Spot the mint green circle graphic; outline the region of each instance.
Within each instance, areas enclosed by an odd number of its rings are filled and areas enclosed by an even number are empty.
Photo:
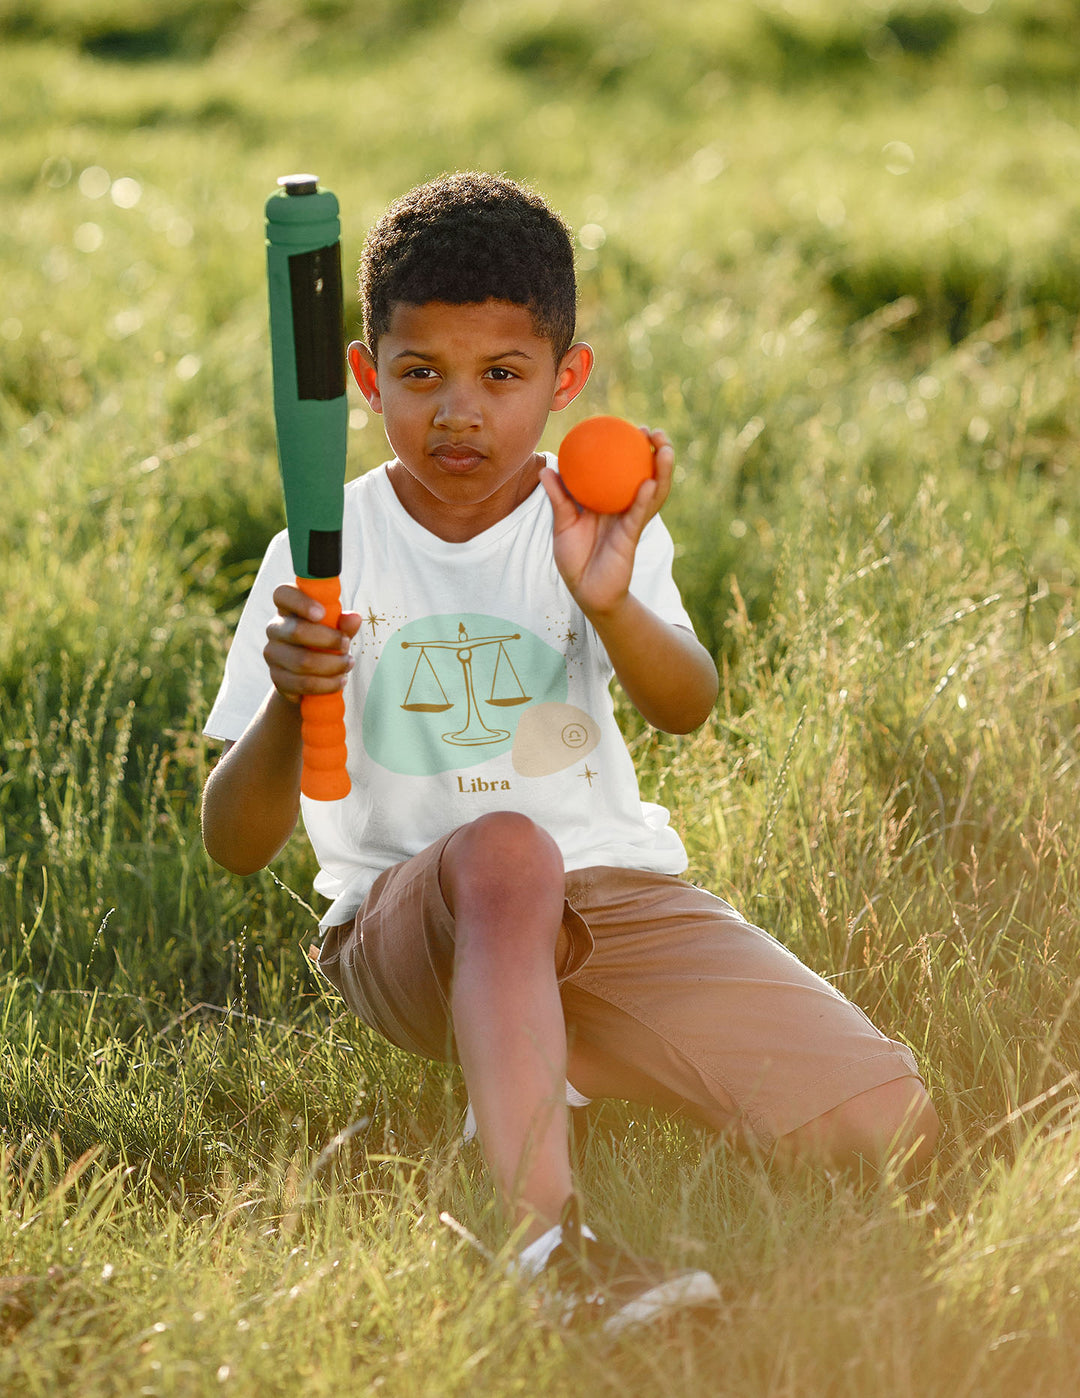
[[[502,618],[483,614],[451,613],[409,622],[388,639],[378,662],[365,701],[362,735],[367,754],[386,769],[406,775],[426,775],[479,765],[509,750],[522,715],[536,703],[565,702],[568,688],[564,656],[532,633]]]

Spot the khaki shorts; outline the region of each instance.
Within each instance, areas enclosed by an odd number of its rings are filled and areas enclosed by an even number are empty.
[[[742,1131],[764,1146],[862,1092],[919,1072],[910,1050],[880,1034],[864,1013],[803,964],[770,935],[749,923],[725,901],[676,877],[626,868],[594,867],[569,873],[556,964],[570,1045],[568,1079],[586,1095],[623,1097],[683,1109],[713,1129]],[[439,887],[439,863],[447,838],[380,875],[353,923],[327,929],[318,965],[360,1019],[398,1046],[432,1059],[455,1060],[449,995],[454,958],[454,923]]]

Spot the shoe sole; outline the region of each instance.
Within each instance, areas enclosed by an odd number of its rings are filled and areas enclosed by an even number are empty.
[[[696,1271],[668,1279],[621,1306],[617,1312],[604,1321],[602,1329],[607,1335],[614,1335],[645,1325],[677,1311],[718,1306],[721,1301],[721,1293],[714,1279],[708,1272]]]

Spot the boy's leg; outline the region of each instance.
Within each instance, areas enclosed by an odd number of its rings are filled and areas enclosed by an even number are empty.
[[[916,1173],[930,1162],[939,1131],[938,1116],[919,1077],[909,1074],[859,1093],[771,1142],[774,1158],[783,1164],[805,1163],[842,1168],[865,1161],[880,1169],[893,1159],[899,1162],[905,1175]],[[595,1098],[608,1097],[637,1102],[668,1111],[683,1111],[740,1144],[757,1146],[760,1139],[747,1127],[734,1104],[718,1118],[709,1106],[703,1106],[698,1093],[688,1099],[670,1085],[671,1075],[665,1072],[658,1081],[647,1068],[629,1063],[593,1043],[587,1043],[578,1038],[569,1062],[568,1077],[584,1095]],[[643,1047],[649,1036],[641,1035]]]
[[[595,942],[594,956],[561,988],[571,1042],[569,1077],[582,1092],[681,1107],[713,1128],[774,1152],[782,1159],[819,1160],[827,1164],[906,1157],[909,1168],[924,1163],[936,1139],[937,1121],[909,1050],[885,1038],[865,1015],[767,934],[749,924],[723,901],[681,881],[634,871],[598,869],[567,877],[567,899],[586,921]]]
[[[929,1163],[939,1134],[939,1120],[921,1079],[912,1075],[898,1078],[853,1096],[781,1138],[776,1143],[777,1158],[787,1162],[807,1161],[840,1166],[866,1161],[879,1168],[895,1159],[906,1176],[916,1173]]]
[[[455,924],[455,953],[450,998],[456,1046],[474,1111],[484,1155],[500,1194],[526,1226],[526,1241],[556,1222],[572,1189],[565,1103],[566,1033],[556,974],[556,947],[564,914],[563,859],[556,843],[526,816],[498,811],[456,830],[444,847],[439,877],[441,888]]]
[[[565,1102],[566,1030],[557,984],[587,961],[592,944],[583,921],[565,902],[562,854],[542,829],[517,812],[493,812],[465,825],[409,859],[381,873],[352,922],[326,928],[317,965],[362,1021],[399,1047],[429,1058],[462,1063],[484,1152],[504,1202],[526,1226],[526,1240],[558,1218],[571,1189]]]

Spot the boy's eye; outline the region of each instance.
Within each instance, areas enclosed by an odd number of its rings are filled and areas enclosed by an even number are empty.
[[[426,380],[435,376],[435,372],[430,366],[422,365],[415,365],[405,370],[403,377],[413,379]]]
[[[505,382],[514,379],[516,376],[512,371],[502,366],[495,366],[488,370],[488,376],[498,382]]]

